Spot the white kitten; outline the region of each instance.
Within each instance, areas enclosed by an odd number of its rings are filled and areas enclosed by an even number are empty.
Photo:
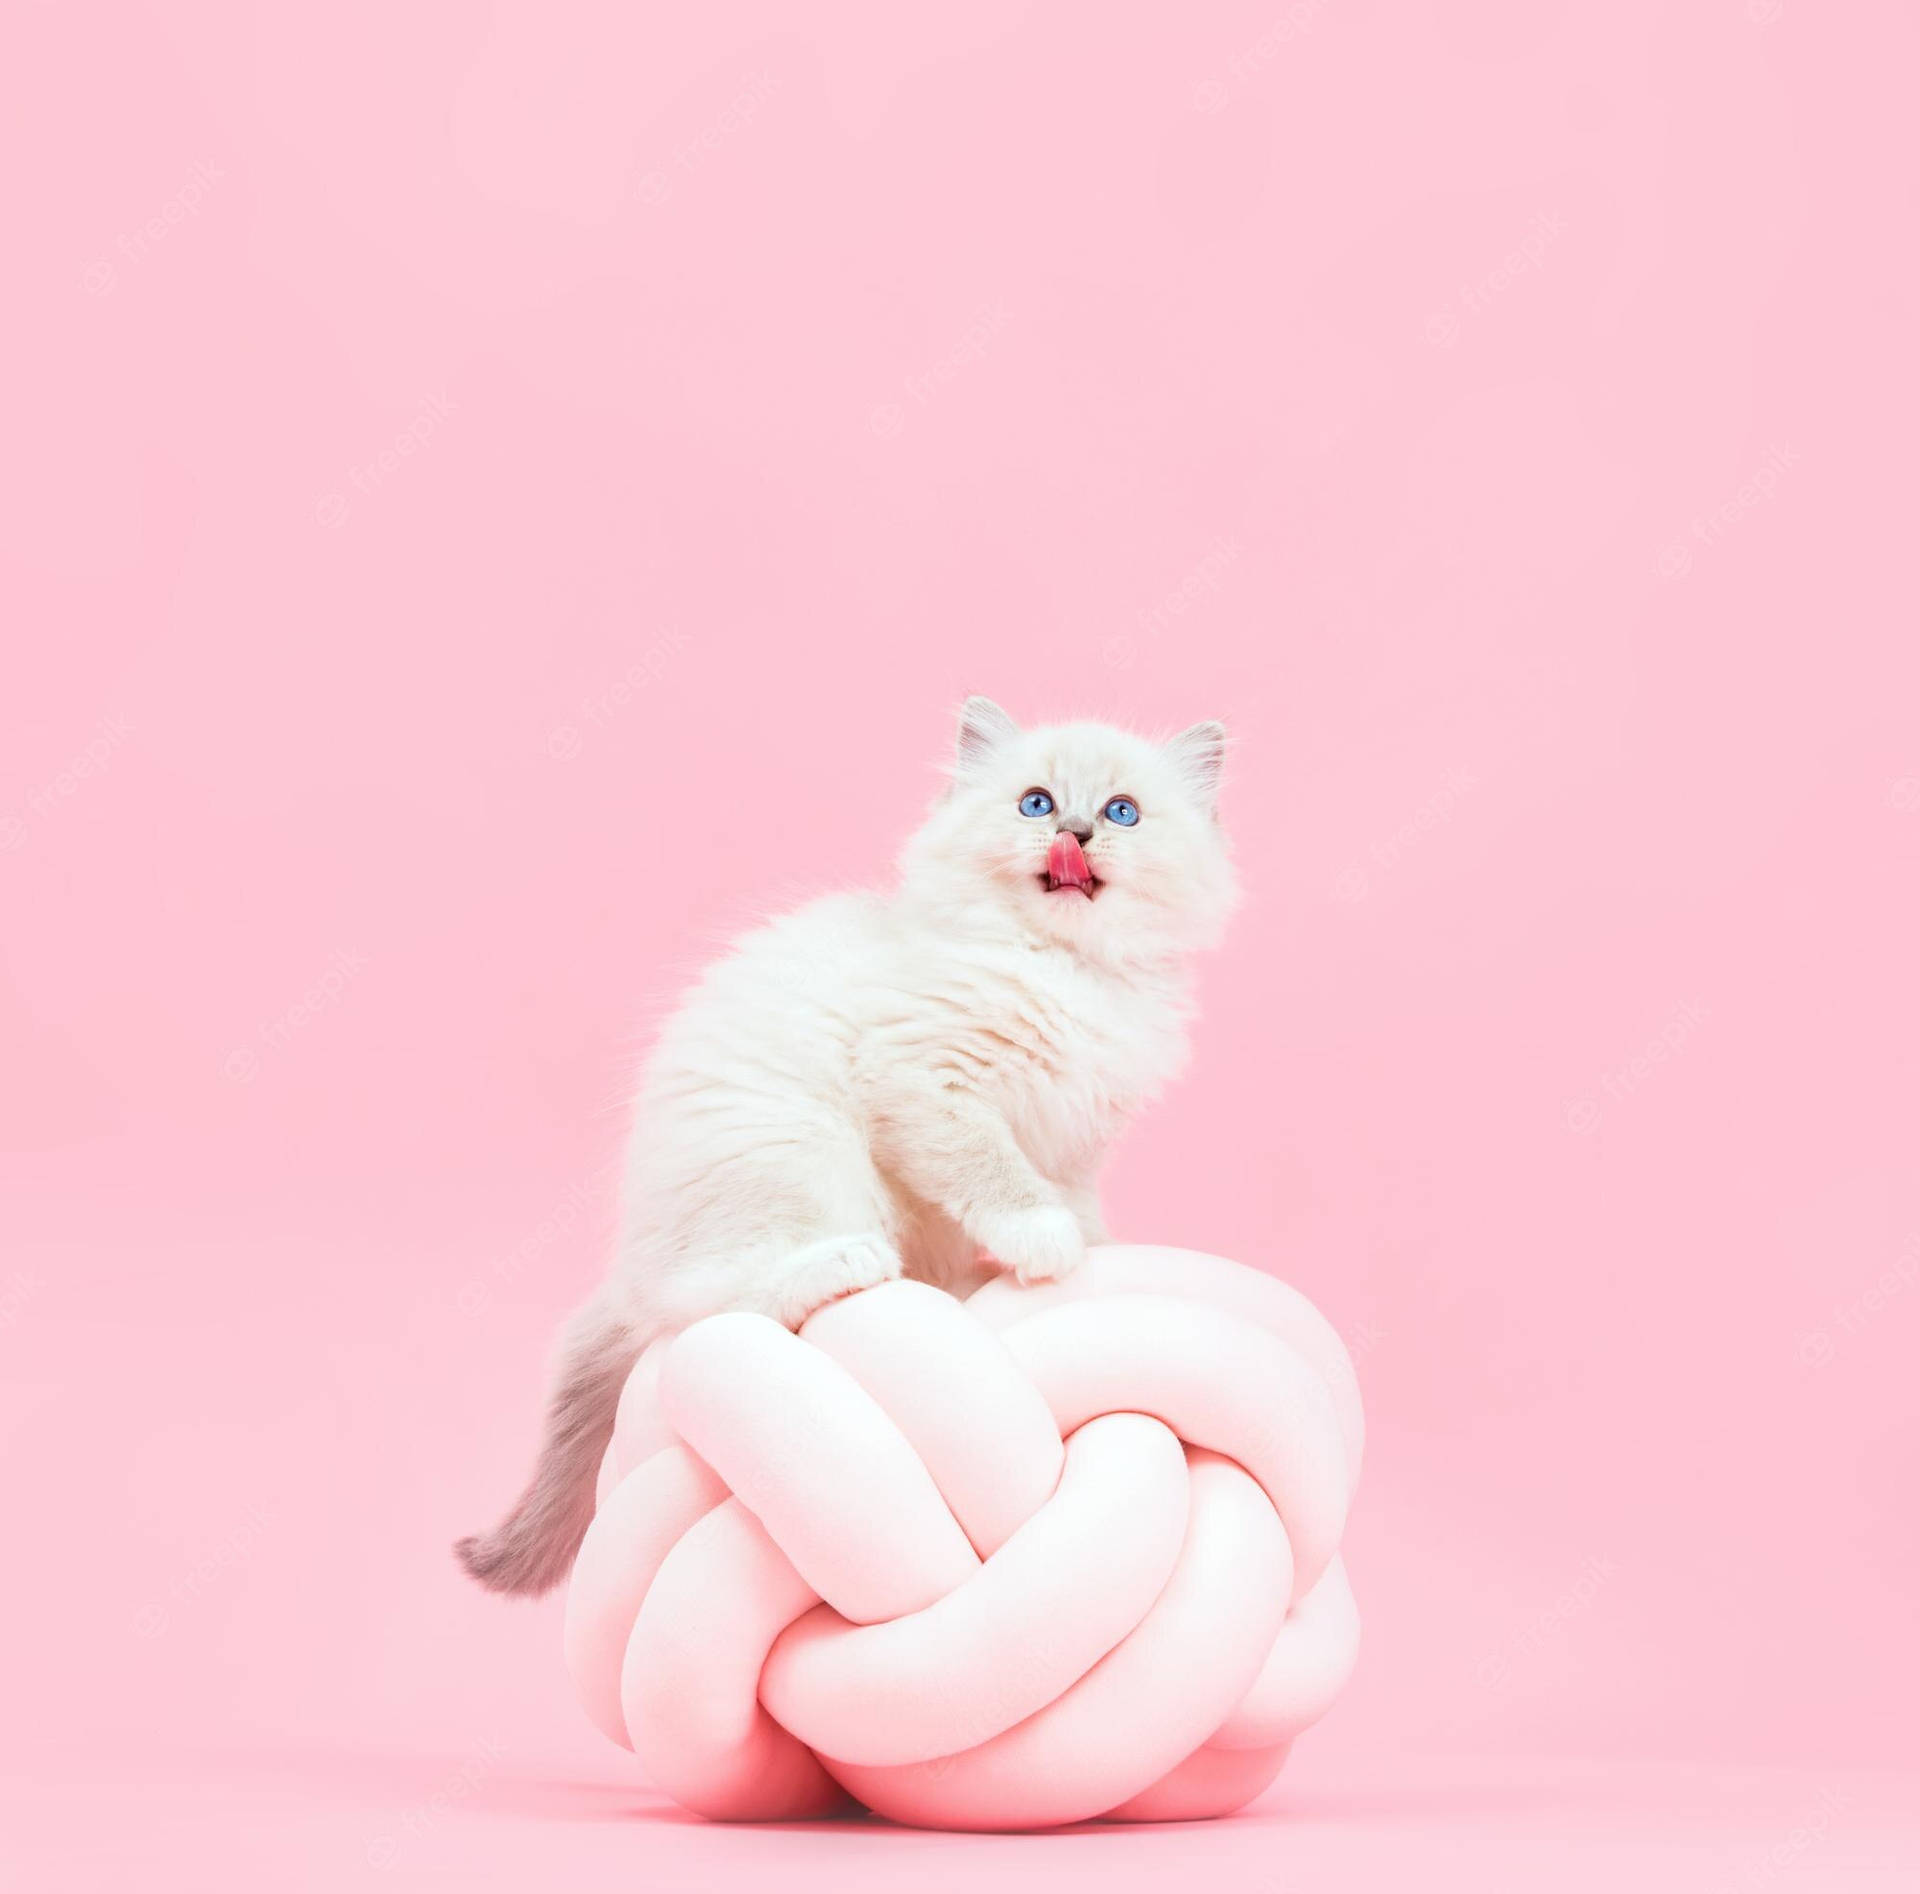
[[[829,896],[748,935],[701,980],[663,1030],[642,1086],[626,1167],[621,1238],[608,1282],[567,1328],[540,1464],[515,1510],[494,1534],[458,1546],[468,1571],[492,1589],[537,1593],[563,1577],[592,1514],[595,1477],[622,1382],[644,1343],[721,1309],[757,1309],[795,1328],[825,1301],[904,1274],[964,1291],[999,1264],[1032,1281],[1067,1273],[1102,1232],[1095,1185],[1108,1144],[1184,1058],[1188,954],[1217,940],[1236,897],[1229,851],[1213,810],[1226,734],[1205,722],[1160,745],[1095,723],[1021,731],[995,703],[975,696],[962,709],[952,785],[905,848],[895,893]]]

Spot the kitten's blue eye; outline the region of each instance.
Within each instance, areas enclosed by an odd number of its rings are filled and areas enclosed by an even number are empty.
[[[1043,817],[1052,813],[1055,807],[1052,797],[1044,791],[1036,789],[1028,792],[1022,797],[1018,806],[1021,815],[1032,818]]]
[[[1108,820],[1119,826],[1134,826],[1140,821],[1140,813],[1137,807],[1129,798],[1115,796],[1105,807],[1103,813]]]

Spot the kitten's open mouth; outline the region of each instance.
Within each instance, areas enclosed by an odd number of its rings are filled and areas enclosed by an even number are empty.
[[[1102,884],[1088,866],[1077,838],[1071,832],[1061,831],[1055,838],[1049,852],[1047,871],[1037,879],[1049,893],[1071,891],[1092,900]]]

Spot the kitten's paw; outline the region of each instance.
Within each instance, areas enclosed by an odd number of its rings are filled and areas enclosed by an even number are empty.
[[[1085,1257],[1086,1242],[1074,1213],[1061,1205],[1026,1211],[1002,1213],[984,1219],[978,1234],[984,1247],[995,1261],[1013,1272],[1021,1283],[1052,1281],[1070,1274]]]
[[[903,1266],[898,1252],[880,1235],[828,1239],[801,1247],[786,1258],[758,1304],[764,1312],[797,1331],[811,1314],[827,1303],[902,1276]]]

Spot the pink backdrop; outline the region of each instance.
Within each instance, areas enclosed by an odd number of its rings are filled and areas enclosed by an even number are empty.
[[[777,1873],[798,1885],[1213,1873],[1330,1886],[1441,1880],[1893,1885],[1916,1859],[1888,1786],[1914,1765],[1920,1466],[1920,667],[1910,572],[1915,440],[1912,82],[1920,28],[1895,4],[1275,0],[1186,10],[956,5],[384,5],[17,8],[8,27],[7,684],[0,696],[0,1453],[9,1522],[0,1743],[24,1885],[350,1886],[440,1875],[586,1886]],[[1229,809],[1252,898],[1207,989],[1193,1073],[1125,1148],[1111,1187],[1119,1232],[1237,1254],[1305,1287],[1354,1342],[1375,1442],[1349,1546],[1368,1637],[1357,1681],[1260,1812],[1224,1827],[1049,1842],[712,1830],[664,1817],[570,1704],[552,1605],[508,1609],[459,1582],[447,1542],[492,1518],[525,1468],[549,1329],[600,1268],[624,1084],[650,1021],[717,938],[774,902],[878,872],[923,803],[954,699],[975,687],[1023,712],[1236,726]]]

